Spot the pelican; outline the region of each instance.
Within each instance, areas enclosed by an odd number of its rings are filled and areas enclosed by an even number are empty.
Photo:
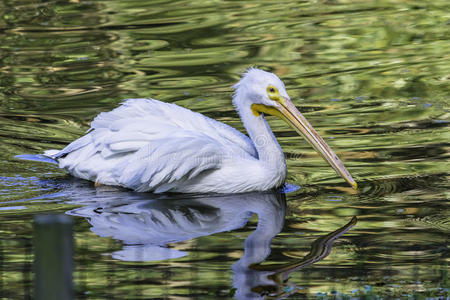
[[[284,120],[306,139],[334,169],[341,176],[356,190],[357,185],[338,157],[291,102],[283,83],[275,74],[251,67],[234,87],[233,103],[239,114],[249,137],[227,125],[177,105],[152,99],[129,99],[124,101],[121,106],[109,112],[102,112],[93,120],[87,134],[74,141],[61,150],[48,150],[43,154],[74,176],[95,182],[98,185],[116,185],[142,192],[151,191],[157,193],[170,192],[193,193],[236,193],[268,190],[283,186],[286,176],[286,163],[284,154],[266,120],[266,115],[276,116]]]

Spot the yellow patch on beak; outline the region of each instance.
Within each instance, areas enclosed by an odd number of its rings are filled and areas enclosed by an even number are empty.
[[[274,107],[270,106],[267,106],[263,104],[252,104],[251,107],[251,109],[253,113],[255,116],[260,116],[262,112],[263,113],[279,117],[279,118],[283,118],[283,116],[281,112]]]

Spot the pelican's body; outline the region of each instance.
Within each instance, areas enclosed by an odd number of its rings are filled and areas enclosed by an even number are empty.
[[[108,185],[118,185],[139,191],[208,192],[234,192],[261,191],[280,186],[284,181],[286,170],[283,153],[276,143],[274,144],[280,165],[273,166],[270,161],[265,162],[258,159],[258,153],[254,144],[248,137],[229,126],[174,104],[148,99],[131,99],[126,101],[118,108],[110,112],[102,113],[94,119],[91,125],[92,131],[69,145],[61,151],[52,156],[59,161],[59,166],[77,177]]]
[[[290,118],[299,118],[295,114],[300,114],[291,103],[282,82],[276,75],[257,69],[250,69],[236,86],[236,90],[233,101],[248,133],[249,137],[229,126],[174,104],[166,103],[151,99],[129,99],[112,111],[99,114],[91,124],[91,130],[84,136],[70,144],[61,151],[53,150],[46,151],[45,155],[53,159],[74,176],[93,181],[97,184],[116,185],[132,189],[137,191],[203,193],[207,192],[232,193],[269,190],[283,185],[286,175],[286,164],[284,155],[265,119],[264,113],[278,115],[273,108],[295,110]],[[331,151],[333,158],[339,160],[327,145],[325,151]],[[344,166],[335,166],[329,161],[336,170]],[[290,124],[297,128],[301,125]],[[316,148],[320,147],[310,141]]]

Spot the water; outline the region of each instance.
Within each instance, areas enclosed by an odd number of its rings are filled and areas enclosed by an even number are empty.
[[[74,216],[75,264],[74,280],[76,297],[80,299],[127,298],[243,298],[247,297],[334,298],[342,297],[429,298],[448,298],[448,239],[450,228],[448,207],[450,58],[449,1],[286,1],[279,3],[264,1],[67,1],[0,1],[0,223],[0,297],[8,299],[29,298],[33,290],[33,216],[43,213],[65,213]],[[97,189],[90,183],[72,179],[53,165],[13,159],[15,155],[62,147],[83,134],[96,114],[114,108],[125,98],[150,97],[178,104],[202,113],[242,130],[242,125],[230,103],[231,87],[248,66],[258,66],[274,72],[283,79],[294,102],[343,160],[360,185],[359,192],[352,191],[295,132],[278,119],[269,121],[288,159],[288,182],[302,187],[284,196],[276,193],[234,196],[161,199],[153,195],[103,188]],[[346,225],[355,215],[358,223],[335,240],[328,256],[312,264],[307,263],[309,252],[319,251],[320,238]],[[301,263],[303,267],[281,276],[268,266]],[[261,263],[262,269],[248,269],[248,262]]]

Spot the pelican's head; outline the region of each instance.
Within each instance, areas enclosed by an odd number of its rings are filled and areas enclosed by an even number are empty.
[[[234,86],[236,93],[240,95],[236,101],[245,101],[246,103],[257,104],[263,104],[269,106],[273,106],[275,97],[290,99],[286,91],[283,83],[275,74],[251,67],[243,76],[241,80]],[[243,103],[234,103],[239,108]]]
[[[236,91],[233,101],[238,110],[242,110],[242,106],[249,106],[255,118],[261,118],[266,114],[276,116],[282,119],[292,127],[307,140],[332,167],[341,176],[355,189],[357,189],[357,184],[347,170],[342,162],[294,105],[291,101],[286,91],[283,83],[275,74],[258,69],[250,68],[243,76],[242,78],[234,87]]]

